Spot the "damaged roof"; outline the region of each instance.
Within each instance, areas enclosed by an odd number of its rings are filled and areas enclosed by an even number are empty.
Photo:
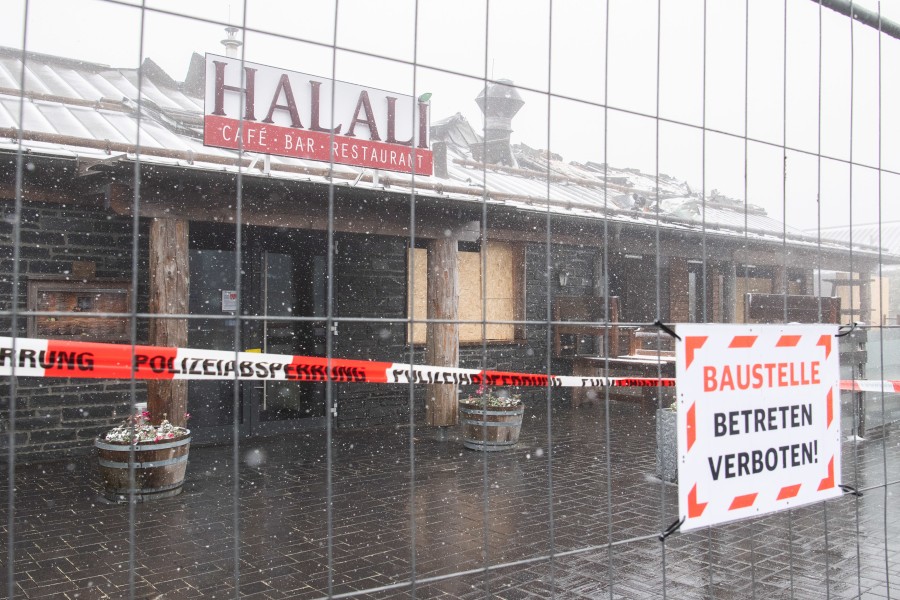
[[[195,53],[185,82],[175,81],[149,58],[140,69],[125,69],[35,53],[25,54],[24,90],[20,90],[23,70],[21,49],[0,47],[0,151],[17,152],[21,133],[23,146],[31,153],[91,160],[134,161],[139,153],[141,162],[196,170],[238,172],[252,176],[379,190],[415,189],[418,195],[457,201],[501,205],[517,210],[599,219],[807,246],[815,246],[817,236],[789,227],[767,215],[763,209],[712,192],[705,197],[686,182],[664,174],[657,175],[599,163],[564,162],[563,157],[521,144],[512,145],[512,165],[486,164],[480,160],[484,139],[460,113],[431,123],[432,146],[446,145],[446,169],[436,167],[432,176],[377,172],[372,169],[275,156],[266,157],[203,145],[203,57]],[[854,239],[854,248],[870,254],[878,251],[869,241]],[[843,240],[825,242],[833,251],[848,248]]]

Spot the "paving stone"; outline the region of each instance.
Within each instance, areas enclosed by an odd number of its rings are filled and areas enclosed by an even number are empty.
[[[631,405],[611,403],[611,439],[606,439],[604,408],[590,405],[575,409],[561,404],[553,410],[552,453],[547,438],[546,411],[533,411],[517,448],[500,454],[464,451],[458,438],[436,442],[425,427],[414,430],[415,468],[409,457],[409,428],[335,429],[332,436],[331,515],[327,510],[326,432],[312,431],[276,438],[242,440],[242,446],[263,449],[264,463],[239,466],[239,498],[233,499],[231,447],[192,447],[184,493],[177,497],[134,507],[134,523],[129,523],[129,506],[98,502],[99,476],[93,460],[17,466],[15,508],[15,585],[24,598],[127,598],[130,573],[134,576],[136,598],[234,598],[234,509],[239,510],[240,592],[246,598],[321,598],[331,590],[358,598],[409,598],[414,567],[417,598],[569,598],[655,599],[666,598],[766,599],[877,598],[900,597],[900,485],[867,489],[861,498],[849,496],[779,514],[668,537],[664,547],[655,536],[677,517],[677,487],[656,480],[653,415]],[[858,488],[900,481],[900,427],[845,446],[843,479]],[[0,496],[0,535],[7,536],[7,502]],[[136,541],[134,564],[127,558],[130,527]]]

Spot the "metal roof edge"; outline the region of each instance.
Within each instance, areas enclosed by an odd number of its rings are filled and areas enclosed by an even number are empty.
[[[41,60],[40,61],[72,68],[84,69],[96,72],[100,72],[113,69],[113,67],[105,64],[37,52],[26,50],[25,53],[26,61],[30,58]],[[21,58],[23,54],[22,48],[4,46],[0,46],[0,57]],[[133,69],[123,69],[126,70],[135,70]]]

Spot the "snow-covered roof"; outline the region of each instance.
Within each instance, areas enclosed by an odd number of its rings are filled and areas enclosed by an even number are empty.
[[[887,252],[894,254],[900,254],[900,221],[889,221],[880,223],[872,223],[854,224],[852,228],[848,226],[822,227],[821,234],[824,239],[842,242],[849,245],[852,232],[852,240],[854,244],[865,244],[873,246],[880,246]],[[812,230],[811,234],[816,233]]]
[[[564,162],[563,157],[519,144],[511,147],[517,166],[486,165],[477,159],[482,138],[460,113],[432,123],[432,144],[443,143],[447,149],[447,176],[374,173],[369,169],[271,155],[266,161],[257,155],[203,146],[202,56],[194,55],[186,82],[176,82],[148,58],[139,69],[123,69],[34,53],[25,54],[25,90],[21,92],[22,51],[0,47],[0,151],[17,151],[19,132],[30,153],[94,160],[134,160],[138,152],[142,163],[175,166],[188,170],[239,172],[252,176],[379,190],[416,189],[416,194],[454,201],[501,205],[520,211],[549,211],[555,214],[680,230],[815,247],[816,237],[767,216],[763,209],[712,193],[703,198],[699,191],[674,177],[596,163]],[[854,245],[861,253],[876,254],[871,239],[854,238]],[[847,249],[843,239],[825,243],[832,250]],[[143,94],[138,104],[138,86]]]

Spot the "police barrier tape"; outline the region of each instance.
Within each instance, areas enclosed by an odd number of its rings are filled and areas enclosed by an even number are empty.
[[[324,357],[319,357],[163,347],[22,338],[0,337],[0,376],[45,377],[104,379],[134,379],[255,380],[322,382],[329,380],[336,382],[484,384],[499,386],[576,387],[675,387],[675,378],[602,377],[561,376],[419,365],[333,358],[330,362]],[[839,384],[842,390],[851,391],[900,393],[900,381],[844,380]]]
[[[896,393],[900,393],[900,381],[896,380],[842,380],[840,383],[841,390],[850,391],[875,392]]]
[[[85,378],[100,379],[134,379],[253,380],[321,382],[415,383],[486,384],[496,386],[579,387],[671,387],[675,385],[674,379],[606,377],[551,376],[546,375],[383,362],[303,356],[178,348],[20,338],[0,337],[0,376]]]

